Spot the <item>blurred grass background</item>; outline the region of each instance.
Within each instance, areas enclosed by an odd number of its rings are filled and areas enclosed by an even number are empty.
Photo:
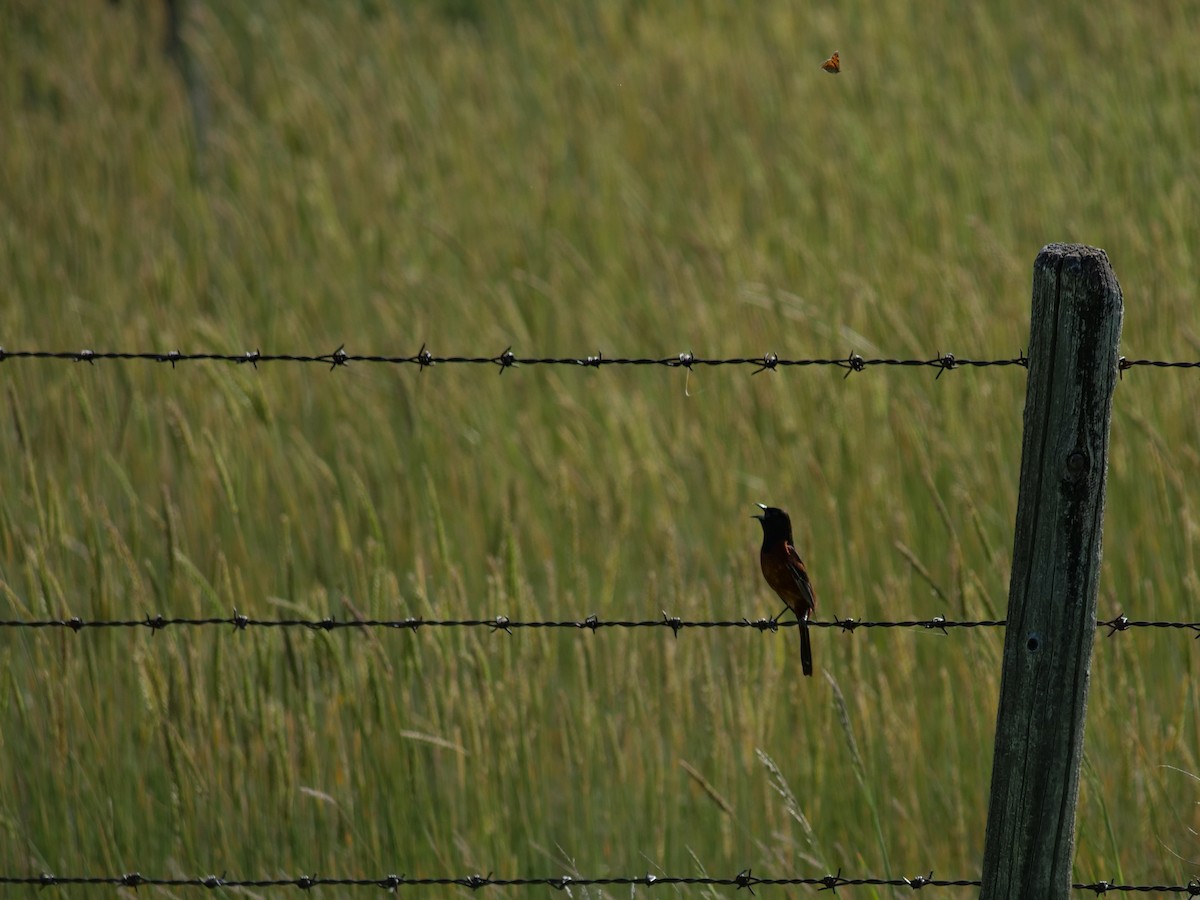
[[[202,3],[188,9],[185,65],[164,55],[159,5],[17,1],[0,6],[0,344],[12,349],[347,352],[552,355],[847,355],[1013,357],[1026,343],[1032,261],[1042,244],[1063,239],[1106,247],[1126,295],[1125,355],[1196,359],[1200,176],[1200,11],[1194,3],[999,4],[638,2]],[[759,581],[753,501],[789,508],[817,587],[820,617],[1003,616],[1016,500],[1025,373],[1017,369],[930,371],[700,371],[434,368],[99,364],[11,361],[3,367],[5,485],[0,510],[0,617],[285,616],[632,618],[759,618],[779,605]],[[815,634],[818,677],[802,684],[791,628],[774,635],[441,631],[320,634],[202,631],[0,634],[0,872],[254,877],[612,874],[913,875],[977,878],[985,823],[1001,632]],[[1078,834],[1077,877],[1186,883],[1200,858],[1198,657],[1188,634],[1140,630],[1096,642]],[[1137,369],[1125,375],[1115,401],[1100,615],[1196,619],[1200,423],[1191,372]],[[837,48],[844,71],[831,78],[818,65]]]

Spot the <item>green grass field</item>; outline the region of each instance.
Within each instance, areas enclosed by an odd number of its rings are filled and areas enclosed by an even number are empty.
[[[1005,4],[624,2],[245,4],[207,0],[186,31],[208,114],[202,147],[180,71],[163,55],[158,5],[17,1],[0,8],[0,346],[16,349],[349,353],[553,356],[908,356],[1012,357],[1027,344],[1032,262],[1044,243],[1073,240],[1106,248],[1125,293],[1126,356],[1200,359],[1200,11],[1194,3]],[[868,370],[630,369],[415,367],[37,362],[1,364],[0,618],[191,616],[445,618],[758,618],[778,611],[757,570],[756,500],[789,508],[818,591],[820,619],[1004,616],[1020,460],[1024,370]],[[643,875],[885,876],[979,877],[1003,630],[815,632],[816,677],[801,684],[795,629],[772,634],[736,631],[484,631],[0,631],[0,874],[287,877]],[[1140,630],[1096,641],[1078,822],[1076,878],[1182,883],[1200,866],[1200,647],[1186,631]],[[1200,423],[1193,370],[1128,371],[1115,395],[1100,615],[1195,620],[1200,546]],[[818,67],[837,48],[842,74]]]

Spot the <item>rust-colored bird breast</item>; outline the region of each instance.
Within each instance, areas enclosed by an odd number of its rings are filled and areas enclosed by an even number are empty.
[[[760,564],[765,579],[775,592],[799,615],[803,610],[812,611],[815,606],[815,596],[804,565],[794,548],[786,540],[763,549],[760,555]]]

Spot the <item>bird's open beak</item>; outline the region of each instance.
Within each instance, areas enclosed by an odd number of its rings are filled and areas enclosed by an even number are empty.
[[[764,514],[755,515],[750,518],[762,521],[764,518],[765,510],[768,508],[765,504],[759,503],[755,504],[761,509],[764,510]]]

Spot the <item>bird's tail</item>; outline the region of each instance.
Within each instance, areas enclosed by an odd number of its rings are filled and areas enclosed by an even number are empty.
[[[803,616],[800,620],[801,656],[802,669],[805,676],[813,676],[813,671],[812,651],[810,640],[810,631],[807,616]]]

